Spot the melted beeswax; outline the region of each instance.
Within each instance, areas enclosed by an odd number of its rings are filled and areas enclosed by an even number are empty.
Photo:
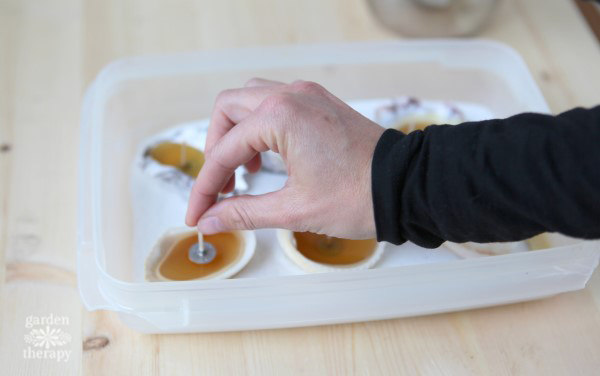
[[[318,263],[334,265],[351,265],[362,261],[370,257],[375,251],[377,244],[376,239],[356,240],[352,240],[332,237],[306,232],[294,232],[293,235],[296,241],[296,249],[307,258]]]
[[[149,156],[161,164],[175,167],[184,173],[194,178],[197,176],[205,161],[204,155],[200,150],[184,144],[169,142],[163,142],[150,149],[147,152]]]
[[[240,236],[234,233],[222,233],[214,235],[208,235],[204,236],[204,241],[212,244],[216,250],[216,255],[213,261],[206,264],[197,264],[189,260],[188,256],[189,248],[198,241],[197,232],[190,232],[178,238],[167,253],[165,257],[159,264],[157,270],[157,274],[168,280],[179,281],[208,278],[234,264],[242,257],[243,241]]]

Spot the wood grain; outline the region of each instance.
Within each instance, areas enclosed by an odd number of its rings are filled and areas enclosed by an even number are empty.
[[[83,90],[103,66],[113,59],[130,55],[249,46],[394,38],[398,37],[379,26],[363,0],[313,0],[286,2],[271,0],[192,1],[122,0],[0,0],[0,361],[2,374],[13,375],[61,374],[199,374],[222,375],[238,374],[429,375],[534,375],[595,374],[600,364],[596,349],[600,348],[600,276],[596,272],[587,289],[538,301],[456,313],[386,321],[308,328],[228,333],[177,335],[141,335],[127,328],[113,312],[85,312],[75,288],[76,180],[79,111]],[[600,49],[574,3],[557,0],[504,0],[482,36],[506,42],[521,52],[554,112],[578,105],[600,104]],[[27,316],[50,314],[68,316],[73,358],[61,364],[49,359],[23,359],[25,320]]]

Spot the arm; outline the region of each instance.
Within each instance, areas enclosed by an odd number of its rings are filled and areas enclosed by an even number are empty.
[[[457,126],[435,126],[407,135],[391,130],[387,131],[359,114],[319,85],[301,81],[288,84],[254,78],[243,88],[224,91],[217,98],[207,139],[205,164],[198,176],[190,197],[186,223],[207,234],[232,230],[271,227],[312,232],[353,239],[375,237],[398,244],[408,240],[425,247],[436,247],[445,240],[487,242],[523,239],[544,231],[555,231],[582,238],[600,238],[600,107],[590,110],[576,109],[557,116],[523,114],[507,119],[462,124]],[[234,185],[233,175],[235,168],[244,164],[253,172],[260,167],[260,151],[273,150],[281,155],[289,173],[285,186],[278,191],[258,196],[239,196],[216,202],[218,193],[230,191]]]
[[[559,232],[569,236],[584,238],[600,238],[600,106],[588,110],[579,108],[554,116],[535,114],[521,114],[502,120],[493,120],[461,124],[456,126],[435,126],[405,135],[397,131],[387,130],[377,144],[372,164],[372,190],[378,239],[398,244],[408,240],[425,247],[436,247],[446,240],[457,242],[473,241],[478,242],[512,241],[524,239],[542,232]]]

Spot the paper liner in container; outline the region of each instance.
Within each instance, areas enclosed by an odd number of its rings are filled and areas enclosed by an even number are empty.
[[[284,161],[279,154],[270,150],[261,153],[262,169],[269,172],[284,174],[287,174],[287,168]]]

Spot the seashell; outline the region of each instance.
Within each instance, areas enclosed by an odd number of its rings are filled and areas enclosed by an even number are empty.
[[[416,130],[423,130],[428,126],[434,124],[457,124],[465,121],[465,116],[462,111],[455,106],[444,102],[424,102],[412,97],[393,98],[391,101],[382,105],[375,110],[375,121],[383,127],[396,129],[405,133],[409,133]]]
[[[326,272],[368,269],[375,265],[383,254],[385,243],[377,243],[375,239],[359,240],[353,240],[334,238],[317,234],[293,232],[288,230],[278,229],[277,234],[278,241],[284,252],[294,263],[307,272]]]
[[[460,243],[446,242],[442,245],[449,249],[460,257],[465,258],[500,255],[525,251],[530,249],[527,242],[523,241],[517,242],[493,243],[476,243],[472,242]]]
[[[233,276],[246,266],[254,254],[256,245],[255,233],[251,231],[238,231],[204,236],[204,241],[212,244],[216,249],[216,257],[207,264],[196,264],[189,260],[188,253],[189,248],[192,244],[197,243],[197,230],[184,227],[170,230],[159,238],[146,260],[145,267],[145,279],[150,282],[165,281],[183,281],[213,279],[224,279]]]
[[[202,167],[205,161],[204,153],[197,149],[184,143],[179,143],[168,141],[163,141],[146,149],[145,157],[152,160],[165,167],[171,167],[194,179],[196,178]]]

